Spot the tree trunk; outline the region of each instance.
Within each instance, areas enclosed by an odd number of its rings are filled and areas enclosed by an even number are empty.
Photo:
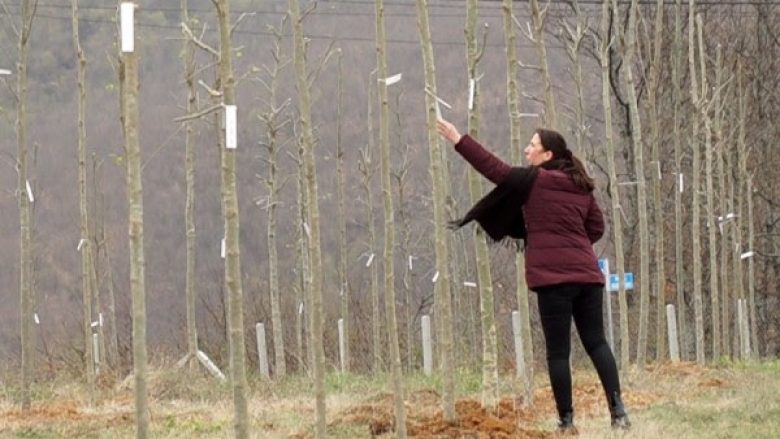
[[[666,357],[665,304],[666,306],[665,289],[666,278],[665,269],[665,247],[663,206],[661,182],[662,174],[662,166],[660,156],[660,117],[657,104],[657,97],[659,89],[660,69],[662,65],[661,52],[663,29],[663,0],[657,0],[653,44],[653,57],[650,68],[650,78],[648,88],[648,99],[650,110],[652,161],[657,168],[653,176],[653,194],[655,209],[654,225],[655,229],[655,254],[656,276],[655,287],[656,305],[656,361],[661,362]]]
[[[733,294],[732,289],[729,285],[729,243],[732,233],[731,221],[727,221],[728,214],[732,213],[730,197],[727,200],[726,183],[726,171],[724,167],[725,141],[722,128],[723,110],[721,103],[721,89],[723,84],[722,47],[718,43],[716,51],[716,70],[715,89],[713,95],[713,104],[714,118],[713,125],[715,141],[714,150],[717,162],[718,186],[718,197],[719,201],[718,212],[720,224],[720,264],[718,271],[720,275],[721,305],[722,311],[721,318],[722,332],[721,346],[723,357],[731,358],[730,316],[730,310]],[[716,220],[715,215],[711,220]]]
[[[699,125],[698,109],[701,104],[698,95],[698,85],[695,62],[695,43],[694,0],[689,0],[689,21],[688,25],[689,47],[688,55],[691,98],[696,110],[691,113],[692,133],[691,141],[692,155],[692,171],[693,175],[691,188],[692,194],[692,254],[693,274],[694,302],[695,338],[696,361],[700,364],[705,363],[704,346],[703,299],[702,300],[701,282],[702,278],[701,267],[700,218],[699,192],[700,188],[700,149],[698,145]]]
[[[497,341],[493,289],[489,254],[485,232],[480,227],[474,227],[473,238],[476,256],[481,324],[482,346],[481,364],[482,368],[482,404],[489,410],[494,410],[499,399],[499,382],[497,360]],[[469,134],[475,138],[479,138],[479,130],[480,114],[479,109],[478,64],[482,54],[478,49],[477,30],[478,0],[467,0],[466,39],[468,77],[471,82],[470,88],[472,94],[470,98],[472,105],[469,109],[468,118]],[[476,203],[483,195],[481,176],[473,169],[469,169],[468,174],[470,199],[472,203]]]
[[[319,209],[318,205],[319,199],[317,190],[313,130],[311,122],[311,107],[307,77],[302,20],[300,15],[299,0],[289,0],[290,14],[293,27],[293,33],[296,75],[296,87],[298,94],[300,119],[304,152],[304,161],[309,198],[308,209],[308,217],[310,224],[310,233],[309,248],[311,256],[311,288],[312,292],[311,321],[311,338],[314,355],[314,361],[313,365],[317,420],[316,425],[316,437],[320,439],[326,437],[326,425],[324,375],[324,356],[322,340],[322,266],[320,240]]]
[[[339,280],[341,300],[341,315],[343,323],[343,330],[344,362],[342,372],[348,372],[350,368],[350,316],[349,312],[350,290],[347,269],[347,255],[348,249],[347,244],[345,198],[344,151],[342,143],[343,95],[342,53],[339,49],[338,80],[337,117],[337,185],[339,228]]]
[[[682,42],[682,27],[681,8],[682,0],[675,0],[675,11],[672,74],[673,124],[674,158],[677,181],[675,195],[675,268],[677,320],[680,348],[680,360],[686,360],[689,356],[690,348],[688,342],[688,328],[687,309],[685,297],[685,271],[683,257],[683,235],[682,196],[684,180],[684,175],[682,167],[682,139],[680,115],[680,107],[682,103],[680,80],[680,73],[683,47]]]
[[[639,325],[637,347],[637,364],[641,367],[646,363],[648,329],[650,285],[649,262],[649,251],[648,247],[649,235],[647,216],[646,187],[646,181],[644,169],[642,134],[642,129],[638,106],[633,69],[636,41],[637,0],[632,0],[629,11],[628,25],[625,50],[623,54],[623,61],[625,68],[625,74],[621,76],[627,97],[631,119],[631,133],[634,152],[634,167],[637,184],[637,212],[639,220],[640,246],[640,270],[639,281],[640,296]]]
[[[221,166],[222,202],[224,210],[225,238],[225,281],[228,297],[228,313],[230,372],[230,378],[234,409],[234,429],[236,438],[244,439],[249,437],[249,423],[247,403],[247,394],[248,388],[246,376],[243,313],[243,299],[239,244],[239,210],[236,187],[236,149],[226,149],[221,152],[222,162]],[[219,23],[220,43],[219,74],[224,107],[235,105],[235,85],[231,57],[231,30],[229,0],[217,0],[215,4]]]
[[[268,214],[267,228],[269,276],[269,285],[271,304],[271,313],[275,362],[274,375],[279,378],[286,375],[286,364],[284,334],[282,323],[281,302],[279,287],[277,229],[277,212],[279,191],[278,162],[278,143],[277,136],[281,127],[276,118],[284,110],[285,105],[278,107],[277,102],[278,80],[280,72],[284,66],[281,60],[281,33],[282,29],[274,30],[275,39],[272,51],[274,62],[273,68],[268,70],[271,76],[270,83],[267,87],[270,94],[268,101],[269,111],[260,116],[266,125],[268,141],[264,144],[268,151],[267,163],[269,175],[266,181],[268,192],[267,206]]]
[[[584,145],[584,140],[588,130],[585,124],[585,106],[583,88],[582,65],[579,52],[587,31],[587,21],[580,8],[579,0],[574,0],[572,5],[575,11],[576,23],[576,27],[573,31],[564,21],[564,25],[570,40],[567,44],[567,54],[571,62],[573,70],[572,77],[574,81],[576,97],[575,118],[575,127],[574,131],[575,141],[575,148],[582,156],[586,168],[590,168],[591,155]]]
[[[191,370],[197,366],[198,337],[195,312],[196,284],[195,274],[196,262],[195,198],[194,194],[195,174],[195,161],[194,146],[192,140],[192,122],[186,121],[184,127],[186,201],[185,206],[186,263],[186,284],[185,288],[186,308],[188,360]],[[192,114],[196,108],[196,95],[194,86],[195,76],[195,67],[193,42],[189,38],[183,43],[182,52],[185,82],[187,89],[186,114]],[[181,0],[182,23],[186,23],[192,28],[192,23],[189,17],[188,0]]]
[[[513,161],[519,161],[522,149],[520,137],[521,124],[519,104],[519,87],[517,81],[518,59],[516,45],[516,36],[513,24],[512,0],[503,0],[504,38],[506,48],[507,66],[507,103],[510,121],[510,149]],[[533,359],[533,343],[531,338],[530,321],[530,311],[528,301],[528,290],[525,278],[525,267],[524,256],[523,252],[517,252],[515,261],[516,269],[516,298],[521,321],[521,336],[523,340],[523,365],[517,365],[519,374],[524,377],[523,382],[523,405],[528,406],[533,405]]]
[[[72,0],[72,31],[73,45],[78,67],[78,157],[78,175],[80,223],[80,239],[78,247],[81,251],[82,319],[82,328],[85,348],[84,359],[90,406],[95,403],[95,371],[93,357],[93,345],[91,332],[92,312],[92,295],[90,277],[91,268],[90,261],[90,253],[92,249],[92,243],[90,236],[88,214],[86,152],[86,131],[85,118],[86,110],[85,73],[86,59],[80,44],[78,15],[78,0]]]
[[[147,399],[147,376],[146,316],[145,297],[145,265],[143,241],[143,204],[140,150],[138,126],[139,118],[138,95],[139,86],[138,77],[138,55],[134,52],[122,52],[123,76],[123,109],[125,141],[127,198],[128,206],[130,264],[130,290],[132,298],[133,372],[135,383],[136,438],[145,439],[149,433],[149,413]]]
[[[394,405],[396,436],[400,439],[406,439],[406,417],[404,405],[404,391],[397,326],[394,257],[395,233],[393,208],[392,185],[390,170],[390,154],[391,148],[389,136],[389,107],[386,81],[378,81],[379,93],[380,115],[379,137],[380,149],[380,170],[383,196],[384,212],[384,250],[383,254],[385,307],[390,355],[390,367],[392,375],[394,394]],[[378,78],[387,78],[386,40],[385,31],[384,8],[382,0],[376,0],[375,5]]]
[[[698,33],[698,40],[700,55],[702,88],[701,103],[699,111],[704,120],[705,148],[705,181],[708,246],[711,308],[710,310],[712,323],[711,335],[712,339],[712,360],[720,359],[721,336],[718,276],[717,245],[715,232],[717,217],[714,206],[714,197],[712,159],[712,119],[710,115],[711,103],[707,93],[708,89],[706,62],[707,55],[703,40],[703,23],[700,15],[697,15]]]
[[[751,181],[747,169],[746,122],[746,92],[743,87],[742,76],[742,64],[738,60],[737,71],[737,88],[736,88],[738,107],[737,157],[738,167],[737,177],[738,198],[738,226],[735,234],[737,243],[735,256],[738,290],[738,297],[744,297],[744,285],[741,252],[743,251],[742,236],[747,222],[748,243],[747,250],[753,251],[752,200],[752,190]],[[755,304],[754,285],[752,277],[753,273],[753,257],[748,259],[748,300],[750,327],[750,343],[754,359],[758,356],[756,311]],[[742,206],[746,199],[747,203],[747,213]]]
[[[544,25],[547,9],[540,11],[539,7],[538,0],[530,0],[530,5],[533,23],[533,40],[536,47],[544,83],[544,95],[545,113],[543,119],[546,126],[556,130],[559,129],[556,106],[552,89],[552,84],[547,60],[546,47],[544,41]]]
[[[426,103],[430,170],[433,192],[434,228],[437,281],[435,289],[437,308],[436,316],[442,329],[440,342],[443,362],[441,369],[443,377],[442,399],[443,417],[446,422],[453,424],[456,420],[454,393],[455,372],[453,368],[453,341],[450,284],[449,259],[444,200],[444,175],[445,169],[442,157],[442,148],[440,139],[436,131],[436,102],[430,94],[426,94]],[[419,35],[424,63],[426,87],[432,94],[436,95],[435,70],[427,7],[427,0],[416,0]]]
[[[367,122],[368,137],[365,149],[361,153],[361,171],[363,175],[363,183],[366,199],[366,206],[367,222],[369,238],[367,260],[367,265],[370,275],[371,308],[372,312],[371,324],[372,356],[371,371],[380,372],[383,368],[380,324],[379,284],[378,277],[378,271],[376,259],[376,232],[375,225],[373,193],[371,180],[375,171],[375,166],[373,161],[374,149],[373,109],[374,105],[374,91],[376,87],[377,77],[373,73],[369,76],[368,93]]]
[[[604,109],[606,153],[608,163],[609,185],[611,204],[613,239],[618,279],[624,279],[624,265],[622,222],[619,189],[617,181],[613,135],[609,72],[610,66],[609,52],[612,41],[609,40],[610,0],[604,0],[602,7],[601,36],[601,45],[599,54],[602,74],[602,104]],[[623,371],[627,370],[630,361],[629,348],[628,312],[625,286],[623,282],[618,282],[619,286],[618,294],[620,319],[620,339],[621,343],[620,366]],[[617,3],[613,1],[613,11]]]
[[[33,379],[33,357],[34,353],[32,336],[33,310],[33,274],[32,270],[33,250],[32,244],[31,205],[32,195],[29,190],[27,163],[27,90],[28,79],[27,75],[29,39],[32,32],[32,24],[35,12],[32,0],[24,0],[21,4],[21,25],[18,32],[18,52],[19,60],[17,64],[17,117],[16,122],[17,148],[17,189],[20,217],[20,305],[20,326],[22,359],[21,366],[21,379],[22,383],[21,401],[22,409],[26,411],[30,409],[31,403],[31,383]]]

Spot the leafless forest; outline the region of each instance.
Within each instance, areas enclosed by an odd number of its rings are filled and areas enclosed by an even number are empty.
[[[529,300],[526,366],[544,368],[544,352],[534,295],[520,291],[514,246],[488,245],[492,309],[481,311],[476,236],[471,226],[456,232],[446,230],[446,221],[462,216],[472,204],[467,167],[452,149],[430,136],[431,89],[453,108],[439,107],[464,132],[472,125],[470,101],[479,109],[479,138],[504,159],[520,164],[519,154],[536,126],[557,126],[598,182],[598,197],[610,227],[595,249],[612,267],[634,273],[635,289],[611,297],[616,354],[621,363],[668,361],[665,304],[677,306],[681,359],[704,362],[740,357],[744,345],[751,357],[776,357],[780,351],[780,153],[780,5],[776,0],[628,1],[567,0],[479,3],[474,40],[482,56],[473,70],[464,37],[468,1],[436,0],[426,4],[436,73],[431,84],[418,25],[419,5],[409,0],[384,1],[385,64],[378,63],[375,2],[368,0],[303,2],[296,22],[287,2],[230,1],[230,44],[220,41],[219,1],[139,1],[135,14],[135,53],[138,65],[137,129],[143,206],[143,270],[148,362],[175,361],[200,349],[225,371],[229,367],[230,297],[237,283],[243,320],[246,370],[259,374],[255,324],[265,323],[271,376],[305,372],[315,366],[320,334],[325,372],[340,368],[338,319],[344,318],[347,369],[362,373],[393,368],[395,346],[403,371],[422,369],[421,316],[432,315],[436,351],[447,337],[436,301],[450,302],[454,365],[435,357],[436,366],[482,368],[485,312],[495,321],[496,367],[501,374],[516,370],[511,314]],[[132,311],[128,195],[128,115],[121,110],[128,63],[119,52],[118,2],[80,0],[75,21],[70,0],[0,0],[0,74],[0,359],[9,376],[23,364],[23,338],[31,343],[30,380],[45,380],[49,371],[63,368],[81,378],[92,352],[90,333],[99,333],[100,370],[124,377],[133,367]],[[74,21],[85,62],[83,183],[79,171],[79,61],[74,48]],[[237,150],[224,148],[224,107],[237,105]],[[29,26],[25,96],[20,95],[21,36]],[[295,23],[302,24],[305,65],[295,62]],[[230,159],[235,164],[236,209],[232,211],[228,189]],[[321,294],[320,331],[307,323],[319,304],[313,287]],[[19,118],[25,119],[25,160],[20,160]],[[738,324],[739,299],[745,299],[745,333]],[[194,300],[188,339],[188,288]],[[478,78],[476,96],[470,96],[470,78]],[[188,283],[188,236],[192,237],[190,274]],[[300,96],[301,84],[308,84],[307,103]],[[187,162],[193,171],[188,198]],[[395,310],[392,335],[387,312]],[[30,303],[22,308],[26,282]],[[507,90],[513,74],[517,92]],[[517,59],[507,71],[510,51]],[[402,73],[400,82],[384,80]]]

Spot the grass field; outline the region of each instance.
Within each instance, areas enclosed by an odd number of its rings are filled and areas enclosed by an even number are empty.
[[[575,422],[582,438],[780,438],[780,361],[760,363],[725,363],[705,368],[689,363],[654,365],[641,370],[629,370],[623,378],[624,394],[633,424],[629,432],[611,430],[601,386],[591,371],[575,373]],[[458,375],[458,425],[448,425],[442,421],[437,379],[415,375],[406,377],[406,405],[410,438],[538,438],[555,437],[555,411],[549,387],[543,374],[537,377],[535,400],[531,407],[524,407],[512,396],[514,383],[506,376],[502,384],[502,401],[495,410],[485,410],[479,402],[480,374],[461,370]],[[61,377],[36,386],[33,408],[24,414],[14,402],[17,392],[12,385],[0,383],[0,438],[134,438],[133,390],[103,380],[98,402],[90,408],[83,386]],[[151,438],[232,438],[232,404],[228,387],[198,372],[192,374],[172,367],[156,367],[150,376]],[[335,373],[327,376],[329,438],[392,437],[393,412],[389,381],[386,375],[372,377]],[[278,382],[268,382],[251,376],[250,414],[253,438],[311,438],[315,415],[310,381],[304,377],[290,377]]]

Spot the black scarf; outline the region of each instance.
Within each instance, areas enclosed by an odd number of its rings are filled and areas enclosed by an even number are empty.
[[[505,179],[491,191],[476,203],[463,218],[450,222],[450,228],[457,229],[475,220],[495,243],[508,238],[514,240],[527,239],[527,232],[522,207],[527,200],[539,171],[538,166],[513,167]],[[566,170],[570,165],[566,160],[556,159],[544,163],[540,166],[546,169],[561,169]]]

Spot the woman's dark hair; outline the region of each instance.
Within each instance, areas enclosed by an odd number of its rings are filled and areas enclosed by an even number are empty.
[[[577,186],[589,192],[593,191],[595,187],[594,181],[588,174],[583,164],[568,148],[564,137],[559,133],[553,130],[539,128],[534,131],[540,138],[541,144],[544,149],[553,153],[553,162],[563,162],[560,168],[569,175]]]

